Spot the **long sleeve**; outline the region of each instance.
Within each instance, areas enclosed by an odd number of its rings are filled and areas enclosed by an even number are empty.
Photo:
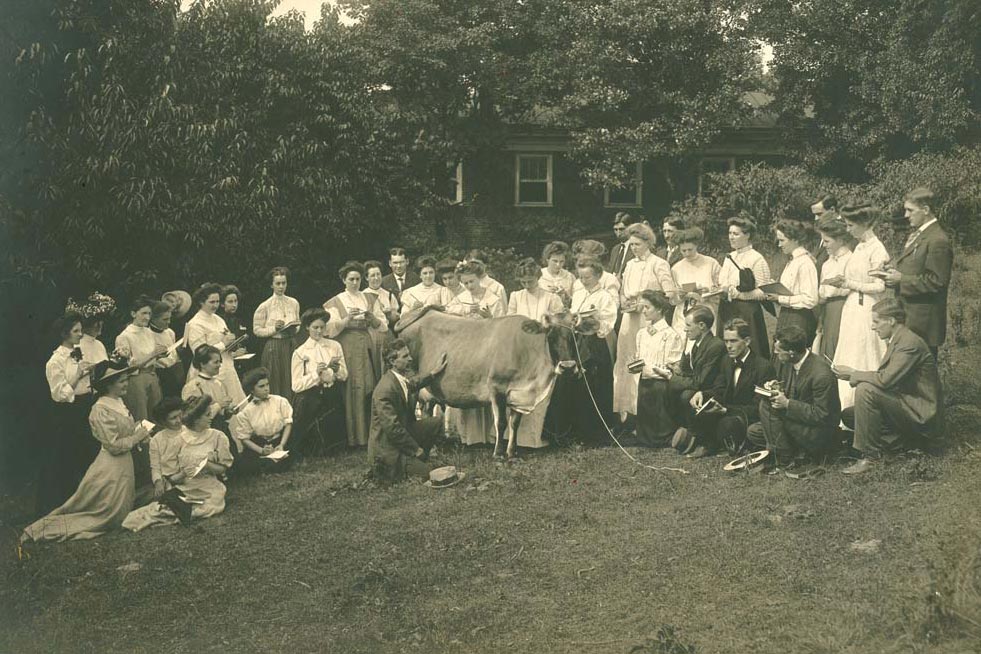
[[[192,353],[200,346],[204,344],[212,345],[220,351],[224,351],[225,347],[221,333],[207,328],[199,322],[193,319],[187,323],[186,331],[187,344]]]
[[[830,416],[828,409],[834,402],[832,398],[838,394],[837,379],[832,375],[828,374],[817,378],[812,385],[813,397],[811,402],[805,402],[790,398],[786,413],[788,418],[793,421],[813,426],[819,426],[827,424]]]
[[[670,266],[666,260],[656,256],[652,256],[653,263],[652,266],[655,278],[659,287],[655,290],[660,290],[669,296],[675,293],[676,288]]]
[[[487,307],[493,318],[504,316],[506,310],[505,299],[500,295],[494,295],[494,300],[487,304]],[[486,292],[485,294],[485,300],[486,298]]]
[[[120,456],[129,453],[138,441],[132,432],[124,433],[119,422],[114,416],[112,412],[100,407],[94,407],[89,416],[89,423],[94,437],[101,442],[103,448],[111,455]]]
[[[258,337],[263,338],[267,338],[271,336],[275,333],[275,327],[266,327],[268,320],[268,313],[267,300],[260,304],[256,309],[253,316],[253,333]]]
[[[923,270],[917,274],[911,274],[903,273],[899,286],[899,293],[903,298],[925,294],[939,293],[948,287],[950,280],[953,257],[952,247],[948,239],[944,238],[925,242],[926,254]]]
[[[788,266],[794,265],[790,271],[785,270],[785,274],[781,276],[781,282],[789,289],[794,292],[794,295],[786,296],[779,296],[779,305],[797,309],[813,309],[818,303],[818,280],[816,267],[807,254],[796,256]]]
[[[517,302],[519,294],[523,294],[523,291],[518,291],[511,294],[508,303],[507,311],[507,315],[518,315],[518,309]]]
[[[73,402],[75,397],[75,386],[78,382],[77,367],[68,356],[57,356],[53,355],[46,364],[45,371],[51,397],[55,402],[68,403]]]
[[[336,346],[336,351],[331,355],[337,359],[338,369],[335,373],[335,378],[340,381],[346,381],[348,378],[348,369],[346,365],[346,361],[340,344],[335,342]]]
[[[161,463],[161,450],[160,441],[155,435],[150,441],[148,446],[149,454],[149,462],[151,479],[154,483],[162,481]]]
[[[234,459],[230,449],[230,444],[227,437],[224,434],[217,430],[211,430],[216,432],[217,448],[217,463],[226,467],[227,468],[232,466],[234,462]]]
[[[407,456],[413,456],[420,449],[418,443],[414,440],[400,420],[398,411],[391,397],[376,394],[373,400],[374,406],[374,415],[378,417],[381,427],[381,433],[385,434],[390,444]]]
[[[895,386],[910,373],[913,369],[922,364],[922,353],[914,346],[909,344],[895,343],[891,346],[891,352],[885,365],[881,367],[876,371],[858,371],[853,374],[850,383],[854,386],[861,382],[868,382],[884,390],[889,390]]]
[[[291,360],[291,388],[294,393],[300,393],[316,386],[319,382],[319,376],[317,372],[317,366],[303,350],[297,349],[293,354]]]
[[[827,279],[838,276],[844,276],[845,268],[852,253],[849,252],[836,258],[834,257],[829,258],[823,265],[821,271],[821,283],[819,287],[819,296],[821,300],[826,300],[837,297],[847,297],[850,292],[847,288],[839,288],[822,283]]]
[[[228,424],[232,437],[239,441],[250,440],[255,430],[252,424],[251,415],[249,408],[253,405],[249,405],[246,409],[239,412],[230,420]]]

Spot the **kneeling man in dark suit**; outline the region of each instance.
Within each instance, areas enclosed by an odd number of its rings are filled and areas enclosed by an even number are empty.
[[[715,387],[707,392],[698,391],[692,397],[689,404],[694,413],[690,420],[690,429],[698,446],[687,457],[692,458],[704,457],[717,451],[721,445],[734,452],[740,450],[744,444],[748,427],[759,420],[758,407],[759,403],[754,391],[754,387],[776,378],[772,366],[768,360],[761,357],[750,349],[751,331],[749,324],[739,318],[730,320],[723,328],[723,339],[728,356],[724,357]]]
[[[843,421],[855,430],[854,447],[862,453],[862,459],[842,472],[849,474],[857,474],[867,471],[874,460],[886,453],[933,444],[943,431],[943,409],[942,392],[936,361],[928,345],[922,338],[905,326],[906,308],[900,300],[890,298],[882,300],[873,306],[872,328],[888,346],[877,371],[860,371],[844,366],[836,366],[833,372],[856,388],[855,407],[843,411]]]
[[[385,347],[384,358],[389,367],[376,386],[372,396],[372,407],[367,455],[376,479],[393,482],[412,477],[427,478],[432,467],[427,461],[429,451],[443,436],[443,418],[431,417],[416,420],[415,410],[419,389],[426,387],[445,369],[447,361],[445,352],[436,367],[427,375],[416,378],[409,377],[413,359],[404,340],[396,339]]]
[[[747,437],[755,446],[770,450],[779,465],[801,458],[820,459],[834,451],[836,429],[840,420],[840,402],[836,378],[826,360],[808,350],[806,333],[799,326],[790,325],[779,330],[775,335],[774,351],[782,367],[780,392],[770,399],[761,400],[759,406],[760,422],[749,426]]]

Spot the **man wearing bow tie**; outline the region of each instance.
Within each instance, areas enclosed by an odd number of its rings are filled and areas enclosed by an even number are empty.
[[[754,387],[776,378],[771,363],[751,350],[751,330],[749,324],[740,319],[732,319],[724,326],[723,339],[728,355],[723,360],[716,384],[710,391],[694,393],[689,403],[693,414],[690,420],[690,431],[698,445],[688,458],[700,458],[712,454],[722,446],[734,453],[740,450],[746,439],[747,428],[759,420],[758,401],[754,391]]]
[[[409,263],[404,249],[400,247],[394,247],[389,250],[390,257],[389,263],[392,273],[382,278],[381,286],[394,296],[398,304],[398,309],[401,310],[401,295],[404,290],[419,284],[421,280],[417,274],[408,270]]]
[[[951,244],[932,211],[935,195],[927,188],[918,188],[907,193],[904,199],[905,215],[913,231],[909,236],[902,252],[895,260],[895,267],[887,271],[883,277],[887,285],[895,288],[897,297],[904,302],[907,312],[907,327],[925,340],[935,358],[945,339],[946,331],[947,298],[952,266],[953,254]]]

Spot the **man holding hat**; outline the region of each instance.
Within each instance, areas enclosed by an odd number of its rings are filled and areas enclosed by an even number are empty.
[[[415,418],[415,409],[419,390],[429,385],[446,368],[447,358],[444,352],[437,365],[429,374],[414,379],[409,377],[413,360],[407,345],[401,338],[386,344],[384,358],[389,370],[383,374],[372,395],[372,406],[367,453],[369,462],[376,479],[393,482],[411,477],[428,478],[432,467],[427,461],[429,451],[443,436],[443,423],[440,417]]]

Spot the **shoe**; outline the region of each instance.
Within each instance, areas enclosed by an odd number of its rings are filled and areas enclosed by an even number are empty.
[[[687,443],[680,453],[683,455],[688,455],[698,447],[698,442],[696,438],[690,437]]]
[[[671,440],[671,446],[676,449],[682,449],[688,446],[689,440],[688,432],[686,428],[680,427],[675,432]]]
[[[707,448],[703,446],[696,446],[694,450],[687,454],[687,458],[695,459],[707,457],[710,454]]]
[[[873,464],[871,460],[866,458],[863,458],[842,470],[842,474],[853,475],[861,474],[867,472],[872,468]]]

